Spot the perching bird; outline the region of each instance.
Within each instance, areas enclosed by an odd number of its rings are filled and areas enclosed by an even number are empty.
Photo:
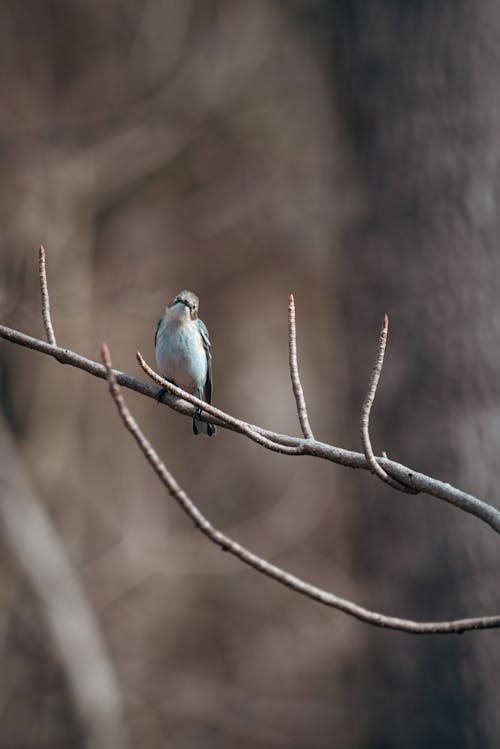
[[[211,404],[212,389],[211,344],[206,326],[198,317],[199,298],[193,293],[185,290],[179,293],[165,310],[163,317],[158,322],[155,335],[155,348],[156,360],[159,371],[168,381]],[[215,426],[197,419],[202,409],[197,409],[193,417],[193,430],[195,434],[202,432],[212,436],[216,431]]]

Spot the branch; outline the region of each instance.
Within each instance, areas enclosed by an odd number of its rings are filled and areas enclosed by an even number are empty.
[[[112,370],[109,352],[103,344],[104,366],[67,349],[33,338],[15,330],[0,325],[0,337],[51,356],[60,362],[77,367],[95,376],[108,379],[110,390],[126,427],[132,434],[161,480],[188,515],[210,540],[262,573],[310,598],[343,611],[363,621],[377,626],[415,633],[444,633],[496,627],[500,626],[500,616],[495,616],[439,622],[420,622],[392,617],[368,610],[354,603],[312,585],[267,562],[213,527],[208,520],[180,487],[145,437],[126,406],[118,386],[120,384],[157,400],[163,392],[125,373]],[[320,442],[312,438],[300,439],[276,433],[240,420],[189,394],[164,380],[151,369],[138,352],[138,360],[145,371],[167,391],[166,403],[176,411],[191,416],[198,407],[205,411],[199,417],[205,420],[215,421],[218,425],[241,433],[270,450],[290,455],[309,455],[354,468],[374,470],[370,455],[371,448],[368,431],[369,416],[382,366],[387,330],[387,319],[385,319],[377,358],[363,412],[366,423],[365,449],[368,444],[368,455],[363,455]],[[415,490],[440,498],[481,519],[500,533],[500,512],[495,508],[470,495],[451,486],[414,471],[385,457],[376,460],[371,452],[374,462]],[[43,247],[40,254],[40,279],[42,295],[42,313],[49,341],[51,326]],[[289,340],[294,341],[293,298],[292,297],[289,321]],[[296,349],[291,348],[291,361],[296,360]]]
[[[39,248],[39,276],[41,296],[42,306],[42,318],[48,342],[52,345],[56,347],[56,339],[51,319],[50,309],[50,305],[46,272],[46,263],[45,250],[42,244]]]
[[[277,443],[264,436],[253,427],[245,422],[227,414],[219,409],[195,396],[185,391],[164,378],[154,371],[146,362],[139,351],[137,351],[136,357],[143,370],[163,389],[201,409],[208,414],[217,418],[226,426],[238,432],[247,436],[253,441],[263,446],[272,451],[284,454],[293,455],[298,455],[302,454],[302,445],[290,446]]]
[[[307,439],[314,440],[314,435],[310,426],[307,409],[299,374],[297,358],[296,330],[295,317],[295,304],[293,294],[290,294],[289,299],[288,315],[289,337],[289,364],[291,381],[297,409],[298,416],[303,435]]]
[[[371,410],[376,393],[383,365],[388,332],[388,316],[385,314],[379,338],[379,344],[375,363],[371,375],[368,389],[362,409],[361,422],[361,437],[364,453],[372,473],[376,475],[383,481],[392,487],[403,492],[413,494],[418,493],[415,489],[393,478],[380,466],[375,457],[371,444],[369,433],[369,421]]]
[[[394,477],[411,486],[419,492],[438,498],[478,518],[490,526],[496,533],[500,533],[500,511],[486,502],[451,485],[428,476],[397,462],[384,458],[378,460],[379,464]],[[369,470],[369,465],[365,456],[361,453],[344,449],[316,440],[311,441],[278,433],[255,425],[247,424],[250,428],[277,445],[294,447],[298,449],[298,454],[320,458],[346,467]],[[73,366],[101,379],[106,379],[106,370],[103,365],[68,349],[52,345],[0,324],[0,337],[13,343],[50,356],[61,363]],[[117,381],[120,385],[153,399],[158,400],[159,389],[123,372],[114,370]],[[183,392],[183,401],[167,395],[164,400],[167,406],[179,413],[192,418],[195,408],[187,402],[188,394]],[[237,431],[233,424],[215,417],[207,409],[207,414],[201,414],[199,418],[206,421],[210,418],[217,426]],[[202,403],[204,408],[208,409],[208,404]]]
[[[362,621],[380,627],[417,634],[458,633],[470,630],[493,628],[500,627],[500,615],[448,621],[428,622],[421,622],[389,616],[369,610],[353,602],[310,584],[263,559],[215,528],[176,481],[174,477],[145,436],[126,405],[113,370],[108,346],[103,343],[101,353],[106,370],[110,393],[126,428],[130,432],[160,480],[178,504],[205,536],[224,551],[231,553],[249,566],[300,594],[325,605],[342,611]]]

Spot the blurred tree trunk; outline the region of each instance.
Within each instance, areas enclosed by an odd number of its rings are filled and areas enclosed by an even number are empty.
[[[361,213],[344,234],[342,268],[335,267],[348,331],[347,354],[350,375],[349,412],[352,441],[357,440],[358,417],[376,346],[378,326],[386,310],[391,320],[388,358],[373,418],[375,448],[495,502],[494,480],[500,447],[500,361],[498,355],[500,272],[498,203],[500,142],[498,99],[500,32],[500,7],[492,2],[401,3],[373,1],[324,3],[330,14],[332,68],[339,111],[362,198]],[[429,500],[399,496],[383,485],[363,480],[359,498],[352,505],[353,574],[363,587],[365,603],[390,613],[429,619],[494,612],[500,608],[496,589],[499,540],[472,520]],[[370,630],[363,659],[364,691],[356,696],[360,714],[367,716],[366,747],[495,746],[499,734],[498,691],[498,634],[493,633],[454,638],[416,639]]]

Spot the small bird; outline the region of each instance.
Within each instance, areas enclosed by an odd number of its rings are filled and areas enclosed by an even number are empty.
[[[158,322],[155,335],[155,352],[157,365],[160,373],[169,381],[191,394],[211,403],[212,385],[212,371],[211,344],[206,326],[198,317],[199,299],[193,292],[184,290],[177,295],[165,310],[163,317]],[[197,408],[193,417],[193,430],[196,435],[201,432],[211,436],[217,431],[213,424],[203,422],[198,419],[202,409]]]

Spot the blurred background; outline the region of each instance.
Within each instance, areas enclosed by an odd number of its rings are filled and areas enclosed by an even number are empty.
[[[372,420],[375,450],[497,503],[496,471],[500,446],[500,273],[498,200],[500,188],[500,10],[493,0],[428,2],[365,0],[106,0],[5,0],[0,5],[0,322],[42,338],[36,257],[40,241],[47,249],[53,319],[59,344],[96,359],[103,339],[110,345],[115,367],[144,378],[134,358],[138,348],[152,364],[154,327],[165,306],[181,288],[195,290],[213,342],[215,404],[240,417],[281,432],[299,434],[287,363],[287,294],[295,292],[302,379],[316,437],[343,447],[359,450],[358,422],[384,312],[392,320],[386,364]],[[371,749],[499,746],[500,633],[495,630],[458,636],[421,637],[376,630],[281,588],[211,546],[176,508],[121,425],[103,382],[3,340],[0,344],[0,468],[2,539],[0,575],[0,747],[264,748],[271,747]],[[398,494],[368,475],[310,459],[274,455],[223,429],[213,440],[192,436],[190,420],[129,391],[127,402],[173,473],[213,523],[257,553],[316,584],[384,613],[429,620],[498,613],[498,542],[490,528],[435,499]]]

